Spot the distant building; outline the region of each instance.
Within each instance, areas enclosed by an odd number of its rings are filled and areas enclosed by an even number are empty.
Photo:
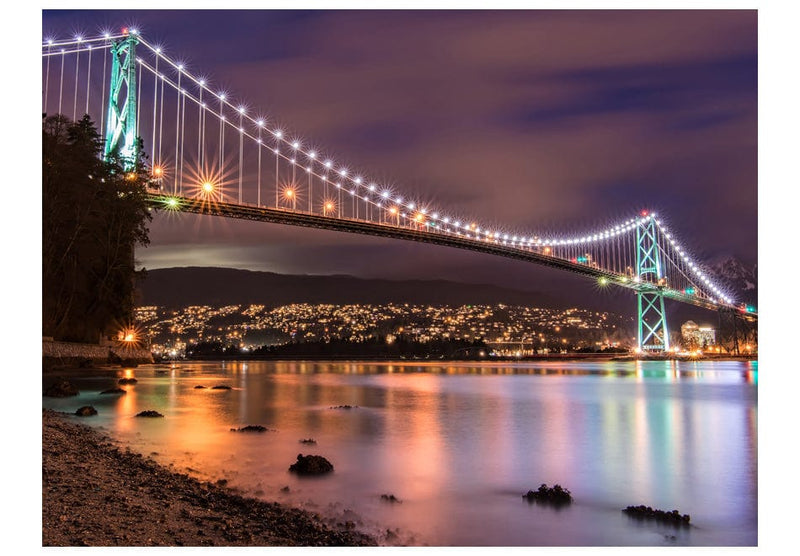
[[[681,335],[684,348],[691,349],[701,349],[706,348],[716,343],[716,333],[714,329],[708,326],[702,327],[698,325],[693,321],[689,320],[681,326]]]

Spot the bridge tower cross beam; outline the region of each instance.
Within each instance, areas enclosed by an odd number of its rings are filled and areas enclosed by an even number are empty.
[[[117,153],[127,170],[135,165],[137,133],[136,124],[137,105],[136,68],[136,46],[139,41],[135,33],[131,32],[128,36],[116,42],[111,46],[112,64],[110,79],[110,91],[107,112],[107,123],[104,150],[104,159],[108,159],[111,154]]]
[[[637,294],[638,347],[640,351],[669,351],[669,332],[664,305],[664,299],[660,289],[653,291],[647,291],[640,289]],[[637,224],[636,239],[637,244],[636,253],[636,272],[639,283],[645,287],[648,282],[656,288],[662,287],[659,283],[663,276],[660,253],[658,243],[654,218],[646,217]]]

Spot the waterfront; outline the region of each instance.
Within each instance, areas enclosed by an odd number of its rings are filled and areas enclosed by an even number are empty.
[[[69,377],[82,393],[76,398],[44,399],[45,407],[70,412],[82,405],[94,405],[100,414],[80,421],[100,427],[142,453],[205,480],[227,479],[228,485],[249,494],[318,512],[335,524],[351,521],[386,544],[438,545],[607,546],[628,545],[753,546],[757,544],[757,362],[550,362],[518,364],[460,364],[277,362],[246,362],[184,363],[107,372],[87,371]],[[635,503],[691,514],[692,528],[679,529],[631,520],[619,510]],[[560,484],[571,491],[576,501],[563,509],[527,504],[521,495],[543,483]],[[301,479],[287,472],[298,453],[322,454],[336,466],[333,474],[319,479]],[[138,383],[122,386],[128,393],[119,397],[99,394],[116,382],[117,376],[136,376]],[[274,430],[254,435],[232,433],[229,429],[256,423]],[[164,420],[137,420],[133,415],[149,408],[165,414]],[[394,494],[402,503],[383,502],[381,494]],[[232,391],[196,387],[230,384]],[[317,440],[314,446],[299,443],[305,437]]]

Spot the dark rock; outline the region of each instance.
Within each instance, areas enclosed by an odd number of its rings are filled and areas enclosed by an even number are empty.
[[[156,411],[152,410],[147,410],[141,412],[136,415],[136,417],[144,417],[155,418],[164,417],[163,415]]]
[[[625,513],[631,517],[643,520],[648,519],[664,523],[672,524],[678,526],[688,526],[690,522],[690,515],[686,514],[680,514],[677,509],[669,512],[652,508],[648,506],[640,505],[638,506],[629,506],[622,510]]]
[[[223,486],[223,487],[227,485],[228,481],[227,479],[220,479],[216,481],[216,484],[219,486]]]
[[[94,407],[90,406],[83,406],[76,410],[75,415],[80,416],[90,416],[97,415],[97,411]]]
[[[100,392],[100,394],[123,394],[123,395],[127,393],[127,391],[121,388],[116,387],[114,388],[105,390]]]
[[[332,409],[344,409],[348,410],[358,408],[358,406],[344,405],[340,405],[338,406],[333,406],[329,408]]]
[[[233,432],[255,432],[262,433],[270,430],[265,427],[260,425],[249,425],[237,429],[235,428],[229,429]]]
[[[133,378],[121,378],[118,380],[118,384],[135,384],[138,382],[137,379]]]
[[[530,502],[543,502],[555,505],[562,505],[572,503],[572,497],[570,491],[557,484],[550,488],[545,484],[542,484],[536,491],[530,490],[522,496]]]
[[[44,392],[44,396],[51,397],[58,397],[56,398],[74,396],[79,394],[78,390],[75,386],[65,379],[59,379],[57,382],[49,386]]]
[[[392,494],[382,494],[381,496],[381,500],[393,503],[401,503],[401,501]]]
[[[314,445],[316,444],[316,441],[314,439],[310,438],[306,439],[302,439],[298,442],[305,444],[309,444]]]
[[[230,390],[232,389],[231,386],[225,385],[216,385],[211,388],[213,389],[226,390]]]
[[[207,388],[206,386],[202,385],[197,385],[193,388],[198,389],[203,389]]]
[[[333,471],[333,466],[325,457],[314,455],[303,456],[302,454],[298,454],[297,458],[297,462],[293,464],[289,467],[289,471],[297,473],[301,475],[318,475],[327,473]]]
[[[288,485],[283,487],[280,490],[281,492],[288,493],[290,492],[290,488]]]

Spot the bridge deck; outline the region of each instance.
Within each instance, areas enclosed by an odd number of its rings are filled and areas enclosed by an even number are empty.
[[[739,310],[734,307],[721,305],[674,290],[648,282],[638,283],[621,274],[547,255],[533,250],[473,239],[451,233],[425,230],[355,219],[333,217],[294,210],[265,207],[172,196],[150,192],[147,199],[152,208],[297,226],[399,239],[452,247],[524,261],[551,267],[598,279],[605,278],[611,284],[638,292],[659,293],[670,299],[711,310]],[[756,319],[757,315],[753,313],[745,316]]]

